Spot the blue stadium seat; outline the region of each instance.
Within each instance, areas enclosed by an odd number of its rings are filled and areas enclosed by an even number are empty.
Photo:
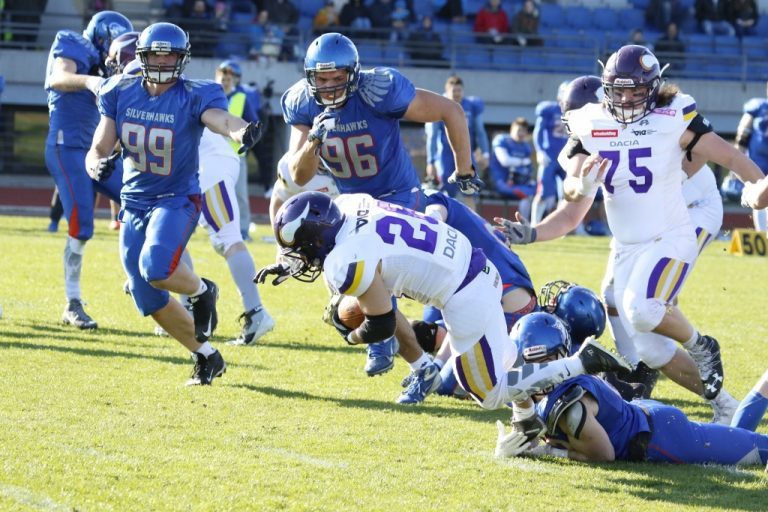
[[[552,3],[543,3],[539,6],[541,27],[552,27],[558,29],[562,29],[564,25],[565,21],[564,9],[560,5]]]
[[[620,27],[626,31],[628,31],[639,28],[644,30],[645,24],[645,15],[643,10],[637,9],[626,9],[620,11],[618,18],[619,23],[616,27]]]
[[[729,36],[715,36],[715,52],[720,55],[741,55],[741,50],[739,40],[733,37]]]
[[[314,18],[315,14],[324,6],[325,2],[324,0],[301,0],[294,3],[298,8],[301,15],[305,16],[309,16]]]
[[[233,57],[241,58],[248,54],[249,49],[246,41],[247,37],[244,34],[232,32],[225,32],[220,37],[214,52],[215,57],[223,59]]]
[[[491,64],[491,55],[489,51],[483,48],[459,48],[456,53],[456,66],[460,68],[474,69],[483,68],[490,68]]]
[[[377,44],[361,42],[356,44],[361,64],[365,68],[370,67],[374,65],[381,64],[382,60],[382,54],[381,47]]]
[[[748,57],[762,59],[768,57],[768,45],[765,39],[755,36],[745,36],[742,40],[742,45],[743,51]]]
[[[401,60],[405,59],[405,53],[404,48],[401,44],[395,43],[390,43],[383,46],[383,57],[388,64],[389,65],[399,66]]]
[[[482,7],[486,5],[487,1],[485,0],[465,0],[462,2],[464,9],[464,15],[475,16]]]
[[[523,52],[521,55],[520,62],[521,68],[528,71],[541,71],[546,68],[546,63],[544,59],[540,53],[536,52]]]
[[[694,54],[710,54],[714,53],[714,42],[712,36],[704,34],[690,34],[685,38],[686,42],[686,52]]]
[[[567,25],[576,29],[585,29],[591,27],[592,19],[591,11],[585,7],[581,6],[575,6],[564,9],[565,22]]]
[[[768,62],[764,61],[760,62],[748,62],[746,70],[747,76],[747,80],[754,81],[768,81]]]
[[[768,16],[762,15],[759,19],[757,24],[756,31],[757,35],[761,37],[768,37]]]
[[[650,0],[630,0],[630,3],[637,9],[644,11],[648,6],[650,2]]]
[[[313,24],[313,18],[305,15],[301,15],[298,20],[297,25],[298,30],[303,34],[310,34],[312,30]]]
[[[612,30],[619,26],[619,11],[606,7],[595,8],[593,12],[592,23],[592,27],[604,30]],[[627,10],[621,12],[621,16],[624,16],[625,12],[631,12]]]
[[[428,15],[432,16],[433,12],[432,4],[431,0],[414,0],[413,3],[414,13],[420,18]]]

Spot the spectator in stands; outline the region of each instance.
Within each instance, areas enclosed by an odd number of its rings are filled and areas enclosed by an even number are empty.
[[[292,60],[294,56],[294,45],[298,39],[299,33],[296,25],[299,17],[299,13],[296,7],[288,0],[265,0],[262,6],[262,10],[267,12],[268,18],[272,23],[276,25],[282,33],[282,42],[278,57],[280,61]]]
[[[630,36],[626,44],[630,44],[644,46],[650,50],[653,50],[653,45],[646,41],[643,29],[641,28],[635,28],[630,32]]]
[[[317,12],[313,20],[313,31],[316,36],[327,32],[331,31],[340,25],[339,15],[338,15],[336,6],[333,0],[327,0],[325,5]]]
[[[342,8],[339,17],[340,25],[344,27],[349,27],[348,33],[351,37],[364,38],[370,37],[372,25],[370,13],[363,0],[349,0]]]
[[[754,35],[756,31],[756,27],[759,15],[757,5],[755,0],[731,0],[727,5],[727,19],[735,29],[736,35],[740,38],[746,35]]]
[[[5,0],[5,7],[4,12],[7,13],[7,20],[13,24],[21,24],[3,36],[7,38],[10,33],[10,39],[15,42],[30,43],[34,44],[37,40],[37,34],[40,23],[41,14],[45,11],[47,0]],[[22,48],[27,45],[17,45]]]
[[[537,37],[531,37],[529,36],[538,34],[539,26],[539,12],[534,0],[525,0],[521,9],[514,17],[511,31],[517,35],[515,42],[521,46],[542,46],[542,40]]]
[[[448,20],[457,23],[464,23],[466,20],[465,14],[466,10],[463,0],[431,0],[435,10],[435,16],[438,18]]]
[[[162,4],[165,12],[165,17],[169,20],[176,22],[181,20],[184,16],[184,0],[163,0]]]
[[[213,55],[213,51],[217,38],[216,32],[219,27],[214,8],[204,0],[185,0],[181,12],[181,19],[179,19],[179,26],[189,34],[190,46],[195,47],[195,54],[204,57],[209,57]]]
[[[684,22],[687,16],[687,8],[678,0],[650,0],[645,13],[646,22],[657,30],[664,31],[670,23],[674,23],[678,26]]]
[[[735,34],[735,28],[727,21],[727,0],[696,0],[695,5],[695,15],[700,28],[705,34],[712,35],[716,34],[734,36]]]
[[[109,10],[114,10],[114,5],[112,0],[89,0],[86,5],[85,12],[85,18],[86,22],[95,14],[102,11]]]
[[[476,39],[479,44],[501,44],[505,42],[505,35],[509,33],[509,21],[506,13],[500,6],[502,0],[489,0],[487,4],[478,11],[473,28],[473,31],[477,34]]]
[[[431,16],[423,16],[420,29],[410,32],[405,44],[406,50],[410,58],[414,61],[412,65],[418,67],[443,67],[448,64],[442,54],[444,49],[444,45],[440,35],[433,31],[433,21]]]
[[[679,37],[678,26],[674,23],[669,23],[666,28],[666,31],[654,44],[656,56],[662,64],[669,63],[670,67],[666,76],[673,75],[682,69],[684,62],[684,53],[686,49],[684,44]]]
[[[393,31],[391,39],[393,41],[402,41],[407,37],[408,25],[413,20],[412,9],[405,0],[396,0],[394,3],[394,8],[390,17]]]
[[[492,143],[492,149],[490,161],[490,173],[497,192],[504,197],[520,200],[519,211],[526,220],[530,220],[531,200],[535,192],[536,185],[532,173],[532,148],[529,139],[529,124],[525,118],[519,117],[511,124],[509,134],[502,133],[495,136]]]
[[[403,0],[375,0],[368,8],[372,25],[376,30],[375,38],[384,39],[389,39],[393,41],[404,39],[407,25],[411,18],[411,12],[408,7],[407,3]]]

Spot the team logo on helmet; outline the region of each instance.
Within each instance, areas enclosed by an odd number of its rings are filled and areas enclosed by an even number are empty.
[[[659,66],[659,62],[654,55],[647,53],[640,56],[640,63],[644,70],[647,71],[653,70],[654,66]]]
[[[281,241],[285,246],[293,246],[295,243],[295,238],[296,232],[301,226],[303,221],[306,219],[309,212],[310,205],[308,202],[302,213],[293,220],[288,222],[281,227],[278,233]]]

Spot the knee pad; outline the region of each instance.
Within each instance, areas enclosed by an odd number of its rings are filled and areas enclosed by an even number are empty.
[[[660,324],[666,312],[666,305],[662,300],[655,298],[646,298],[641,296],[637,296],[634,292],[627,290],[623,303],[628,319],[634,329],[640,333],[646,333],[651,331]]]
[[[658,369],[669,363],[676,353],[678,346],[676,342],[669,338],[653,333],[645,332],[647,333],[638,333],[633,339],[634,346],[640,359],[648,366],[653,369]]]
[[[142,277],[145,281],[150,282],[164,280],[168,278],[175,267],[174,258],[175,255],[165,247],[158,245],[153,245],[142,249],[139,259],[139,270]]]

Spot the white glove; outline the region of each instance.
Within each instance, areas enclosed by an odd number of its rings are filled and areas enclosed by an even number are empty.
[[[495,452],[495,457],[500,458],[507,458],[519,456],[530,447],[530,442],[527,441],[527,436],[522,432],[514,430],[507,434],[505,426],[500,420],[496,420],[496,424],[498,431],[498,437]]]
[[[741,205],[747,208],[756,209],[760,193],[760,188],[758,185],[759,182],[745,182],[742,192],[741,199]]]
[[[603,177],[607,169],[607,166],[610,161],[602,158],[598,155],[590,155],[582,165],[581,172],[581,176],[568,176],[564,182],[564,189],[572,191],[582,197],[594,197],[600,185],[603,181]]]

